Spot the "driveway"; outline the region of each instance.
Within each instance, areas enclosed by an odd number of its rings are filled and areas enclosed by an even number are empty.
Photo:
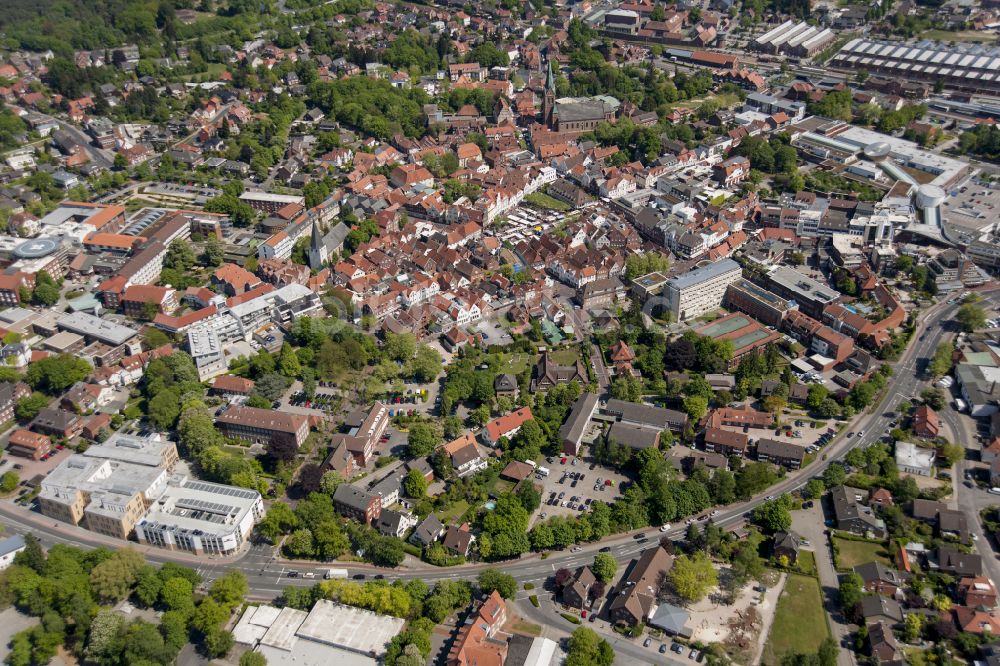
[[[793,512],[792,529],[811,544],[803,550],[812,550],[814,553],[825,606],[830,620],[830,626],[833,636],[839,647],[852,630],[851,626],[847,623],[841,611],[838,599],[839,577],[833,565],[830,543],[825,532],[825,517],[821,502],[815,502],[812,508]],[[841,647],[838,652],[838,666],[853,666],[852,652]]]

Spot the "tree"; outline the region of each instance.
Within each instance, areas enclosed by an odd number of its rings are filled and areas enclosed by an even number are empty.
[[[144,563],[144,557],[139,553],[129,548],[115,552],[107,559],[95,566],[90,573],[90,586],[95,596],[107,602],[117,602],[124,598],[135,583],[139,572]]]
[[[852,571],[845,575],[839,586],[838,595],[840,605],[846,617],[850,618],[854,618],[856,608],[862,597],[863,589],[863,581],[859,575]]]
[[[433,348],[423,343],[417,348],[415,356],[411,359],[408,365],[409,372],[417,381],[425,383],[433,381],[441,372],[442,368],[442,359],[439,353]]]
[[[960,307],[955,317],[958,322],[962,325],[965,331],[971,332],[985,328],[986,324],[986,315],[983,308],[972,303],[966,303]]]
[[[33,420],[50,402],[50,398],[43,394],[38,392],[33,392],[32,394],[17,401],[15,408],[15,416],[19,421],[24,422]]]
[[[683,406],[685,411],[691,420],[695,422],[700,421],[707,411],[708,406],[708,402],[703,396],[686,396],[683,401]]]
[[[676,558],[673,567],[668,574],[669,582],[677,595],[688,602],[695,602],[701,599],[713,588],[718,584],[718,574],[711,561],[704,552],[698,551],[691,555],[681,555]]]
[[[833,488],[842,485],[846,478],[846,471],[842,464],[835,462],[828,466],[823,475],[823,482],[827,488]]]
[[[615,659],[615,653],[610,644],[589,627],[579,627],[571,635],[568,642],[568,651],[565,661],[565,666],[611,666]]]
[[[214,236],[210,236],[206,241],[204,245],[201,260],[204,265],[211,268],[217,267],[222,265],[224,261],[224,249],[222,243]]]
[[[166,390],[159,393],[147,402],[147,410],[148,416],[152,424],[161,430],[167,430],[173,427],[179,417],[181,409],[177,394],[174,391]]]
[[[393,360],[404,363],[410,360],[414,355],[416,351],[417,345],[415,336],[411,333],[396,334],[391,332],[386,334],[384,347],[384,351],[387,356]]]
[[[242,654],[239,661],[239,666],[267,666],[267,659],[262,653],[254,651],[249,651]]]
[[[438,429],[435,424],[427,423],[414,423],[410,428],[407,439],[407,449],[410,456],[415,458],[430,455],[441,442],[441,433]]]
[[[419,499],[424,497],[429,484],[423,473],[416,469],[411,469],[405,478],[403,484],[404,489],[408,497]]]
[[[235,642],[232,633],[221,628],[215,628],[204,636],[202,645],[207,655],[212,658],[219,658],[225,656],[232,648]]]
[[[942,389],[934,387],[929,387],[920,392],[920,396],[921,400],[930,407],[935,410],[939,410],[943,409],[947,401],[947,397],[945,393]]]
[[[927,370],[928,374],[935,376],[940,376],[948,374],[952,367],[952,356],[954,349],[951,343],[946,342],[938,345],[933,356],[928,363]]]
[[[345,481],[345,480],[339,472],[335,470],[330,470],[323,474],[320,483],[320,489],[323,493],[332,497],[338,486]]]
[[[165,267],[182,273],[188,271],[195,264],[196,258],[193,250],[191,246],[186,240],[178,239],[171,243],[164,258],[163,265]]]
[[[17,487],[20,481],[18,474],[13,471],[9,471],[0,476],[0,493],[8,494],[14,491]]]
[[[242,571],[234,570],[229,570],[213,582],[209,590],[210,597],[224,607],[231,609],[241,603],[248,593],[249,589],[246,577]]]
[[[74,384],[87,378],[90,374],[92,369],[89,363],[81,358],[68,354],[60,354],[32,362],[28,367],[24,380],[35,389],[42,391],[50,395],[59,395]]]
[[[185,610],[193,607],[193,585],[191,581],[183,577],[178,576],[170,578],[164,582],[160,592],[160,600],[168,610]]]
[[[596,553],[593,564],[591,568],[596,578],[606,583],[610,582],[614,577],[617,570],[617,562],[611,554],[607,553]]]
[[[272,438],[265,447],[266,452],[271,459],[277,462],[288,463],[294,460],[298,452],[298,447],[294,440],[286,438]]]
[[[32,292],[32,302],[38,305],[49,307],[57,303],[59,299],[59,288],[54,284],[38,282]]]
[[[512,599],[515,595],[517,591],[517,583],[513,576],[498,570],[490,568],[482,571],[477,578],[478,588],[486,595],[490,594],[495,590],[505,599]]]
[[[743,584],[750,580],[760,580],[765,571],[764,560],[759,556],[756,540],[750,541],[744,540],[737,544],[733,553],[731,567],[733,575],[738,583]]]
[[[803,496],[808,499],[819,499],[825,490],[825,485],[821,479],[811,479],[807,483],[803,490]]]
[[[965,449],[960,444],[954,443],[946,443],[941,446],[939,454],[945,461],[949,467],[953,466],[965,457]]]
[[[924,623],[924,616],[916,613],[912,613],[905,616],[904,627],[904,636],[907,642],[913,643],[921,636]]]
[[[752,517],[753,522],[769,532],[787,531],[790,527],[792,519],[791,512],[792,499],[789,495],[785,494],[780,497],[765,502],[759,505],[753,510]]]
[[[524,482],[518,488],[516,494],[524,509],[530,513],[539,508],[541,504],[541,495],[535,485],[529,482]]]

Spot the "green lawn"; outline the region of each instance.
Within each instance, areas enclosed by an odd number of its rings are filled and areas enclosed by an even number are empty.
[[[447,511],[436,512],[436,514],[443,524],[447,525],[451,522],[462,516],[469,508],[468,502],[464,500],[456,501]]]
[[[812,551],[800,550],[796,563],[796,567],[807,574],[816,574],[816,565],[815,556]]]
[[[796,653],[815,653],[821,642],[830,635],[818,580],[814,578],[797,574],[789,574],[784,588],[779,598],[774,619],[762,657],[762,663],[771,666],[779,665],[784,656]]]
[[[553,362],[563,365],[570,365],[575,363],[579,357],[577,350],[573,347],[568,349],[562,349],[551,352],[550,357]]]
[[[571,206],[544,193],[540,192],[535,192],[524,197],[524,201],[540,208],[558,211],[566,211],[570,210]]]
[[[892,565],[889,554],[885,549],[884,544],[877,542],[856,541],[834,537],[834,541],[839,549],[837,559],[838,569],[844,571],[849,570],[856,566],[870,562],[877,561],[887,565]]]
[[[522,352],[513,352],[505,355],[506,359],[501,369],[502,372],[519,375],[530,366],[534,364],[536,359],[535,355]]]

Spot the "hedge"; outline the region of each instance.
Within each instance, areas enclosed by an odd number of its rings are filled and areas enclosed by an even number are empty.
[[[537,595],[531,595],[529,598],[530,603],[535,607],[538,608],[540,605]]]
[[[574,624],[579,625],[582,623],[581,619],[573,615],[566,613],[561,613],[561,617]]]

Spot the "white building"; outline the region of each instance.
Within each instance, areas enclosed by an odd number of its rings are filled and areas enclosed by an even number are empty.
[[[678,321],[685,321],[721,307],[728,286],[742,277],[742,270],[739,264],[731,259],[726,258],[669,280],[663,293],[667,300],[667,306]]]
[[[12,564],[17,553],[25,550],[26,546],[23,536],[17,534],[0,541],[0,570],[6,569]]]
[[[282,609],[270,606],[249,606],[233,630],[234,640],[262,653],[270,666],[311,666],[335,664],[339,666],[376,666],[377,660],[384,656],[389,642],[404,628],[404,620],[320,599],[309,612],[286,607]]]
[[[935,457],[935,450],[930,448],[923,448],[909,442],[897,441],[895,445],[895,458],[898,469],[901,473],[906,473],[928,477],[932,476]]]
[[[238,552],[249,538],[255,525],[265,515],[261,493],[242,488],[182,478],[176,485],[172,481],[134,529],[140,543],[153,545],[172,550],[182,550],[200,554],[230,555]]]

